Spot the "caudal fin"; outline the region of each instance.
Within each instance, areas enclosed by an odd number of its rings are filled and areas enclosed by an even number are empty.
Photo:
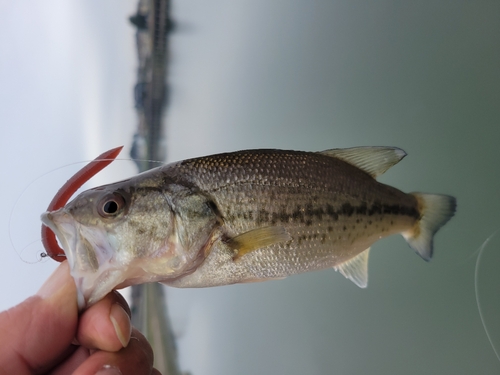
[[[431,259],[433,252],[433,236],[443,225],[447,223],[454,214],[456,209],[456,199],[452,196],[417,193],[411,193],[416,197],[421,215],[421,218],[413,228],[403,233],[402,234],[412,249],[414,249],[423,259],[427,261]]]

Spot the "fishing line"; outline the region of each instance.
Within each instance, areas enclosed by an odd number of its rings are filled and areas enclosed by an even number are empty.
[[[484,245],[484,242],[482,245],[471,253],[465,256],[464,258],[462,257],[453,262],[448,265],[453,269],[458,268],[468,264],[472,259],[475,259],[477,263],[478,256],[480,253]],[[488,237],[486,241],[488,241],[496,232],[493,233],[493,234]]]
[[[21,192],[16,199],[10,212],[8,223],[8,236],[11,244],[19,258],[24,262],[30,264],[35,264],[50,258],[43,249],[40,237],[39,238],[30,242],[26,246],[16,245],[12,235],[13,229],[12,227],[13,217],[18,207],[21,200],[29,189],[40,180],[48,175],[68,167],[74,166],[91,162],[93,160],[88,160],[86,161],[80,161],[66,164],[48,171],[40,175],[30,182]],[[37,261],[30,261],[23,258],[22,255],[26,251],[28,247],[32,246],[38,242],[41,249],[37,251],[38,257]],[[116,158],[115,161],[130,161],[138,163],[153,163],[163,165],[164,162],[152,160],[144,159]],[[51,201],[49,197],[42,210],[46,209],[46,205]],[[102,159],[106,161],[111,159]],[[44,211],[38,213],[40,214]]]
[[[22,255],[26,250],[27,252],[28,248],[35,244],[39,246],[41,246],[40,238],[29,243],[21,249],[21,250],[18,254],[22,261],[28,264],[35,264],[46,261],[51,258],[44,252],[38,252],[36,256],[36,260],[34,261],[27,260],[25,257],[24,259]],[[17,248],[16,250],[15,248],[16,252],[17,254]]]
[[[498,360],[500,361],[500,355],[498,351],[493,342],[493,340],[487,328],[482,308],[481,307],[479,299],[479,291],[478,282],[479,266],[486,246],[493,237],[497,234],[500,229],[500,227],[488,237],[483,243],[479,249],[479,254],[476,261],[474,279],[475,293],[476,301],[480,318],[487,337],[494,352]]]

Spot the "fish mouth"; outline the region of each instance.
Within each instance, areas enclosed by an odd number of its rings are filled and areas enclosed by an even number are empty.
[[[103,230],[97,227],[88,228],[77,221],[63,208],[57,211],[42,213],[41,221],[53,231],[63,248],[70,268],[70,273],[75,282],[77,290],[78,305],[80,309],[87,307],[98,301],[108,293],[117,285],[124,281],[124,276],[115,258],[115,252],[112,245],[113,238]]]

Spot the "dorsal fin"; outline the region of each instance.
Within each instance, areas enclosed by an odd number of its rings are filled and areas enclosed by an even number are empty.
[[[375,146],[373,147],[358,147],[342,149],[332,149],[318,152],[322,154],[340,159],[356,167],[361,169],[369,174],[374,178],[382,174],[406,156],[406,154],[402,149],[394,147]]]
[[[354,282],[358,287],[363,288],[367,288],[368,278],[368,262],[370,247],[364,251],[353,258],[349,259],[349,260],[334,267],[335,270],[340,272],[344,276]]]

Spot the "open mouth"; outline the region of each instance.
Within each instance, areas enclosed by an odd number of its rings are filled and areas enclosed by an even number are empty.
[[[71,250],[76,248],[76,228],[74,219],[69,215],[60,210],[52,212],[46,212],[41,215],[42,222],[52,230],[56,236],[64,250],[65,254],[59,254],[67,257],[70,267],[73,268],[74,260],[74,251]]]
[[[78,295],[78,305],[80,309],[95,303],[110,291],[121,281],[122,273],[119,268],[113,265],[113,250],[109,242],[109,237],[101,228],[89,228],[79,223],[63,209],[42,214],[41,218],[43,223],[53,231],[63,248],[70,267],[70,272],[76,284]]]

